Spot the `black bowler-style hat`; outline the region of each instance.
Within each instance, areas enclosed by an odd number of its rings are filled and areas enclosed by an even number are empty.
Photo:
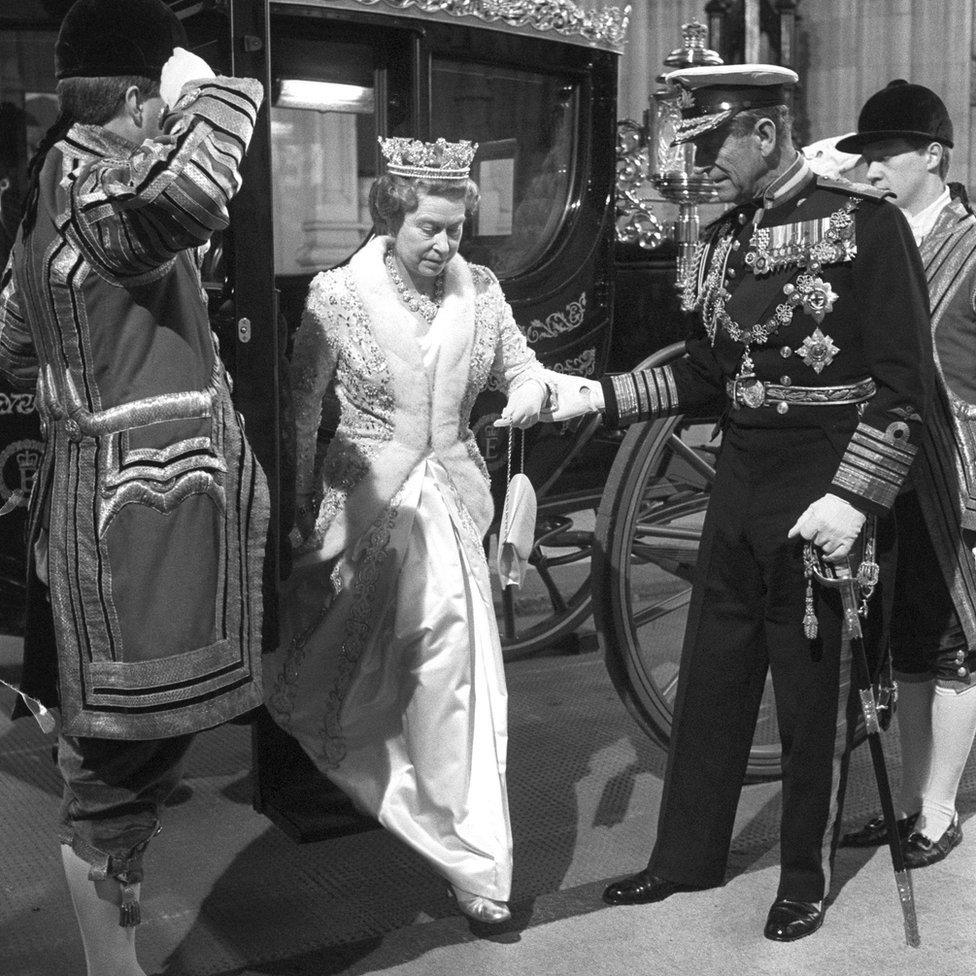
[[[849,153],[860,153],[867,144],[889,139],[922,139],[928,142],[938,142],[948,147],[953,148],[953,126],[944,103],[936,93],[924,86],[897,79],[868,99],[861,110],[858,120],[858,131],[838,142],[836,149]]]
[[[162,67],[172,54],[175,47],[187,47],[185,28],[170,7],[160,0],[77,0],[68,11],[61,25],[55,48],[55,73],[58,80],[75,77],[140,76],[155,80],[160,77]]]

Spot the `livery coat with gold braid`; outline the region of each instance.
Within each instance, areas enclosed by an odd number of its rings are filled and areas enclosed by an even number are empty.
[[[228,223],[227,203],[241,185],[239,171],[263,94],[257,81],[219,78],[185,89],[167,126],[169,136],[136,148],[99,126],[75,125],[48,154],[40,178],[36,225],[25,239],[17,238],[0,294],[0,369],[21,388],[35,384],[46,449],[30,502],[31,543],[47,534],[53,635],[40,587],[32,573],[23,690],[51,704],[59,697],[65,732],[79,736],[140,739],[187,733],[218,724],[260,704],[261,582],[268,509],[267,485],[245,441],[211,331],[198,268],[199,248]]]
[[[879,514],[890,509],[920,443],[922,419],[932,394],[931,346],[928,330],[928,301],[918,253],[903,215],[872,190],[807,174],[793,193],[763,211],[752,204],[734,209],[714,224],[701,250],[696,277],[686,288],[687,306],[702,308],[703,333],[688,343],[688,356],[673,365],[604,379],[607,423],[617,426],[668,414],[718,414],[728,410],[733,423],[746,427],[822,427],[837,447],[838,465],[830,490],[865,512]],[[761,339],[750,346],[752,369],[743,369],[744,330]],[[864,401],[830,405],[834,399]]]
[[[910,474],[942,572],[962,626],[969,648],[976,648],[976,576],[971,549],[976,534],[976,218],[954,199],[942,210],[933,227],[920,244],[920,253],[928,281],[932,317],[931,328],[936,364],[937,394],[926,422],[922,450]]]

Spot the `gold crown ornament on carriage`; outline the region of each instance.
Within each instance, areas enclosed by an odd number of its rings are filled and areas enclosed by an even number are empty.
[[[431,143],[408,137],[385,137],[379,136],[378,140],[382,154],[387,163],[387,172],[392,175],[423,180],[433,180],[447,182],[465,182],[469,177],[470,169],[479,144],[466,140],[450,142],[441,137]]]

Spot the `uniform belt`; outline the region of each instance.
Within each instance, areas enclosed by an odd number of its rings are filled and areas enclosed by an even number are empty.
[[[871,398],[877,390],[873,379],[867,378],[850,385],[810,387],[776,384],[761,381],[753,377],[745,377],[726,381],[726,390],[735,410],[741,407],[756,408],[777,403],[779,412],[785,412],[790,404],[806,406],[830,406],[860,403]]]

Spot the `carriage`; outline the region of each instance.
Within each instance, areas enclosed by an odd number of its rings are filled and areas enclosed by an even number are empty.
[[[546,366],[589,377],[681,356],[687,328],[674,287],[675,249],[666,242],[650,250],[618,243],[616,85],[628,11],[605,0],[169,0],[187,28],[191,45],[220,72],[260,78],[269,94],[245,164],[243,189],[233,203],[231,229],[214,241],[204,271],[212,318],[251,442],[268,476],[274,501],[272,574],[287,572],[290,478],[285,364],[311,276],[348,258],[369,234],[367,189],[378,171],[377,135],[468,138],[480,144],[472,175],[481,186],[482,206],[461,247],[465,257],[494,269],[532,347]],[[515,439],[492,425],[505,401],[490,389],[477,400],[471,422],[487,462],[499,511],[509,449],[521,456],[539,495],[537,532],[525,586],[497,593],[496,606],[506,660],[575,649],[580,629],[592,616],[614,686],[645,732],[663,745],[668,739],[692,575],[717,450],[712,423],[671,418],[617,433],[604,431],[598,418],[536,427]],[[29,141],[36,142],[52,115],[51,50],[65,0],[2,0],[0,60],[11,66],[0,93],[10,152],[0,163],[0,224],[11,229]],[[256,806],[294,835],[307,840],[360,828],[358,817],[269,719],[254,724]],[[31,399],[0,390],[0,503],[29,486],[39,447]],[[24,521],[22,511],[0,522],[4,538],[1,592],[8,630],[16,628]],[[780,758],[771,687],[767,689],[748,772],[757,779],[778,776]],[[326,409],[321,438],[328,439],[330,416]]]

